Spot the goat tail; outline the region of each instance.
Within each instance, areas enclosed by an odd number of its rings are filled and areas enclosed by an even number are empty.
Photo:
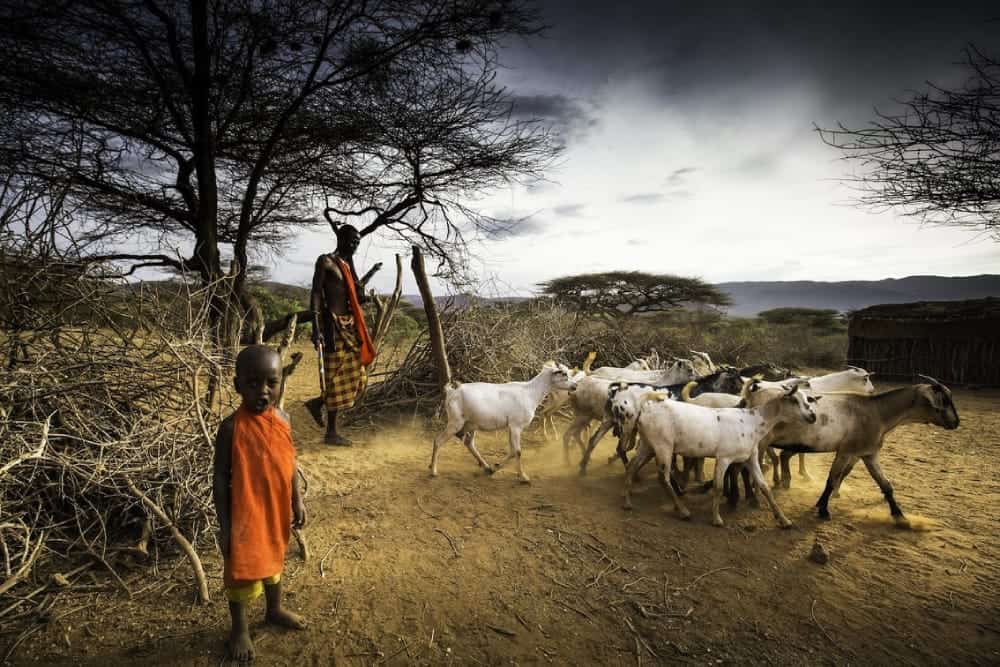
[[[461,387],[461,383],[453,380],[444,386],[444,397],[438,405],[436,412],[435,410],[434,418],[436,419],[440,418],[442,414],[445,410],[447,405],[450,401],[455,391]]]
[[[697,386],[697,381],[690,381],[683,387],[681,395],[681,400],[686,403],[692,401],[691,393],[693,389]]]
[[[587,355],[581,369],[588,375],[591,373],[591,366],[597,355],[596,351],[590,351]]]

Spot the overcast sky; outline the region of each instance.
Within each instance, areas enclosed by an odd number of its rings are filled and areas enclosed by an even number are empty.
[[[516,97],[520,114],[543,116],[563,132],[568,148],[547,184],[496,192],[483,203],[488,212],[532,217],[508,237],[477,245],[478,271],[497,280],[505,293],[528,294],[541,280],[574,273],[626,269],[699,276],[713,282],[737,280],[864,280],[920,274],[963,275],[1000,272],[1000,244],[965,230],[922,227],[891,212],[876,214],[849,206],[850,191],[839,181],[852,168],[820,140],[813,128],[842,122],[857,128],[873,119],[873,107],[887,110],[909,90],[924,89],[926,80],[947,86],[965,78],[958,61],[967,42],[1000,55],[1000,7],[994,2],[953,1],[919,9],[908,2],[674,2],[667,0],[616,2],[542,2],[548,34],[508,45],[502,79]],[[307,284],[318,249],[332,250],[335,244],[330,232],[303,233],[274,271],[276,281]],[[359,272],[381,259],[387,266],[374,284],[382,290],[392,287],[391,249],[374,239],[359,249]],[[407,276],[405,292],[417,291]]]

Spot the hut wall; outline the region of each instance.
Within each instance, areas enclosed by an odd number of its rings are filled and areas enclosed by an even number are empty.
[[[973,385],[1000,386],[1000,330],[996,330],[992,336],[971,338],[938,336],[932,337],[872,337],[850,333],[847,363],[867,368],[881,378],[910,381],[919,373],[934,377],[946,383]]]

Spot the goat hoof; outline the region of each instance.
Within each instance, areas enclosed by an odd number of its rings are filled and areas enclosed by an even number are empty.
[[[487,475],[491,476],[500,468],[489,466],[484,466],[484,471]]]
[[[436,478],[438,475],[437,471],[433,470],[431,470],[430,473],[430,478]]]
[[[623,509],[627,511],[631,511],[633,508],[631,502],[626,501],[623,505]]]
[[[680,513],[679,518],[684,521],[690,521],[691,519],[691,515],[690,511],[685,513]]]
[[[519,477],[519,481],[523,484],[530,484],[531,480],[530,479],[527,475],[523,475]]]
[[[790,479],[782,479],[780,487],[783,489],[790,489],[791,485],[790,483]]]
[[[720,518],[714,518],[712,521],[712,525],[716,527],[724,527],[724,521]]]
[[[819,509],[818,514],[819,519],[827,521],[831,519],[831,516],[828,510],[824,509]]]
[[[900,515],[893,518],[896,527],[900,529],[907,530],[912,528],[911,524],[905,516]]]
[[[581,465],[579,469],[579,475],[582,476],[586,476],[587,472],[587,470],[586,466]]]
[[[794,528],[794,524],[790,521],[786,519],[779,521],[779,525],[781,529],[785,530],[789,529]]]

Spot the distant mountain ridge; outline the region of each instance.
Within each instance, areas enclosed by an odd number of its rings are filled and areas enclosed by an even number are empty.
[[[729,314],[737,316],[752,316],[762,311],[782,307],[803,307],[832,309],[843,312],[878,304],[901,303],[920,301],[948,301],[1000,296],[1000,275],[985,274],[976,276],[953,277],[921,275],[874,281],[843,281],[839,282],[793,281],[758,282],[754,281],[718,283],[718,287],[730,294],[734,305],[728,309]]]
[[[723,282],[716,285],[732,297],[734,303],[727,311],[734,316],[753,316],[762,311],[782,307],[801,307],[834,309],[840,312],[860,309],[871,305],[923,301],[949,301],[982,298],[990,296],[1000,297],[1000,275],[986,274],[977,276],[949,277],[922,275],[872,281],[849,281],[831,282],[809,281],[755,281]],[[308,303],[308,289],[275,282],[262,283],[276,293]],[[521,302],[525,297],[512,296],[484,299],[493,302]],[[438,297],[439,300],[451,299],[461,308],[469,299],[461,294],[453,297]],[[403,295],[404,300],[415,306],[420,306],[422,302],[419,294]]]
[[[783,307],[802,307],[832,309],[842,312],[860,309],[871,305],[923,301],[946,301],[982,298],[990,296],[1000,297],[1000,275],[985,274],[976,276],[954,277],[923,275],[873,281],[746,281],[717,283],[717,286],[731,296],[734,304],[727,309],[730,315],[746,317],[754,316],[762,311]],[[403,295],[405,300],[417,307],[423,302],[419,295]],[[524,300],[524,297],[500,297],[485,300],[514,302]],[[453,298],[458,306],[464,305],[468,299],[460,295]]]

